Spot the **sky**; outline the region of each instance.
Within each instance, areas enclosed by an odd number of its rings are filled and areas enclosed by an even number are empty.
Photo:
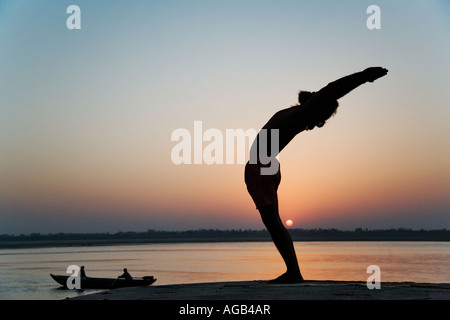
[[[448,34],[450,9],[449,1],[354,1],[246,0],[206,1],[202,0],[106,1],[0,0],[0,234],[75,232],[99,232],[207,229],[260,229],[265,228],[246,189],[243,177],[244,164],[174,164],[171,154],[177,142],[170,137],[176,129],[185,129],[194,135],[194,121],[201,121],[203,130],[258,129],[277,111],[295,104],[299,90],[318,90],[330,82],[371,66],[382,66],[389,70],[388,76],[360,87],[341,99],[337,114],[322,128],[299,134],[280,154],[282,181],[278,191],[281,219],[294,221],[292,228],[394,228],[433,229],[450,228],[450,89],[450,43]],[[380,29],[369,29],[367,8],[374,3],[380,7]],[[80,29],[69,29],[67,7],[74,4],[80,8]]]

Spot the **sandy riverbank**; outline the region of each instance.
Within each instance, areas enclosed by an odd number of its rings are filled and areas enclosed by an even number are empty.
[[[77,297],[76,300],[412,300],[450,300],[450,284],[409,283],[411,282],[381,283],[381,289],[368,289],[365,282],[339,281],[309,281],[299,284],[284,284],[276,285],[258,281],[247,281],[245,282],[223,282],[165,285],[154,285],[147,287],[124,288],[105,291],[101,293]]]

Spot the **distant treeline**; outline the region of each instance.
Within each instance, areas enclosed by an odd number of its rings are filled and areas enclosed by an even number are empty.
[[[170,242],[220,242],[243,241],[270,241],[270,236],[266,230],[233,230],[201,229],[200,230],[178,231],[164,231],[150,230],[143,232],[91,233],[62,233],[48,234],[34,233],[26,235],[8,235],[6,234],[0,235],[0,246],[5,247],[14,243],[18,246],[22,243],[36,243],[34,244],[53,242],[60,245],[83,245],[106,244],[147,243]],[[350,231],[346,231],[335,229],[288,229],[294,241],[450,241],[450,230],[443,229],[439,230],[422,230],[400,229],[370,230],[360,228]]]

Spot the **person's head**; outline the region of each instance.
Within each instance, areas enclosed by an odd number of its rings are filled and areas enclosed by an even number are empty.
[[[127,272],[127,268],[124,268],[123,271],[126,272]]]
[[[336,114],[339,105],[337,101],[333,99],[325,100],[321,99],[320,106],[313,108],[307,108],[307,123],[306,130],[311,130],[315,127],[323,127],[329,118]],[[298,98],[300,105],[305,104],[316,92],[300,91]]]

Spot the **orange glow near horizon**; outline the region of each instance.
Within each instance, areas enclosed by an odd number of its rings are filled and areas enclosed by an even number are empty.
[[[205,216],[210,220],[227,218],[232,221],[248,221],[261,228],[259,215],[246,189],[243,179],[243,165],[205,165],[177,166],[170,164],[163,170],[146,172],[130,168],[121,172],[116,170],[114,175],[110,175],[111,170],[106,167],[95,172],[87,170],[84,175],[61,171],[59,175],[50,170],[47,172],[42,170],[25,172],[26,176],[15,176],[15,184],[10,185],[8,200],[12,206],[24,204],[45,209],[49,211],[62,210],[69,207],[73,210],[92,210],[103,213],[106,218],[129,213],[142,218],[159,212],[172,213],[176,220],[184,211],[191,220],[200,219]],[[437,201],[445,201],[449,185],[445,178],[439,179],[436,172],[433,176],[434,183],[424,192],[423,184],[430,175],[422,172],[413,173],[407,168],[391,168],[392,172],[388,172],[389,165],[371,172],[356,166],[353,162],[330,166],[318,156],[297,159],[292,151],[281,159],[282,181],[278,191],[281,218],[297,221],[296,226],[327,224],[330,219],[339,219],[335,214],[344,214],[343,219],[350,219],[351,215],[390,208],[412,208],[423,203]],[[45,180],[38,178],[46,176]]]

